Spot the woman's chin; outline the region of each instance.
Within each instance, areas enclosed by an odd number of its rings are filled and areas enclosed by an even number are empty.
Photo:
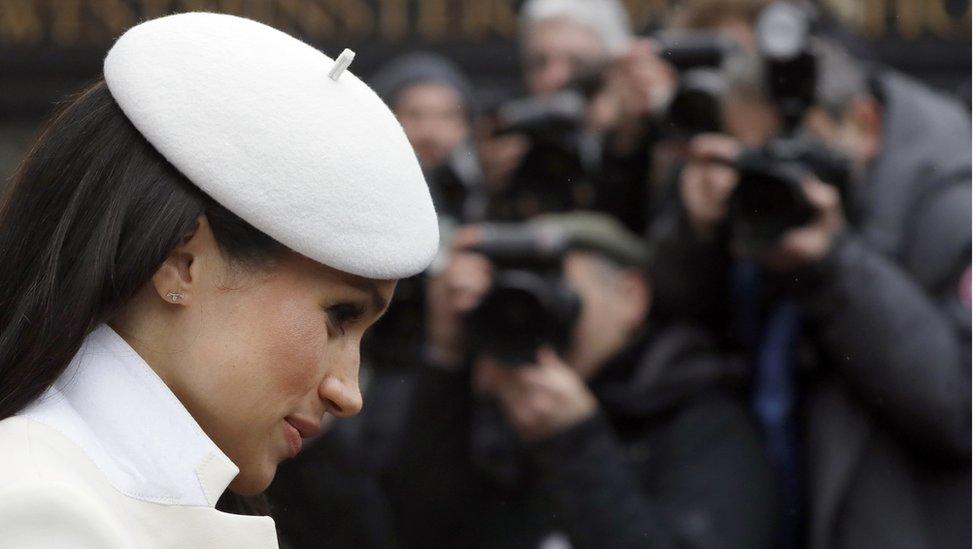
[[[241,496],[253,496],[261,494],[266,490],[273,480],[276,472],[276,465],[269,467],[260,467],[259,470],[248,471],[242,470],[238,475],[230,484],[228,488],[234,493]]]

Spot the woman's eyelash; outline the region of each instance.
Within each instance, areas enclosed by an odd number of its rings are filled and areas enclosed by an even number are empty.
[[[340,333],[344,333],[345,326],[358,320],[365,314],[365,308],[359,305],[349,304],[340,304],[329,308],[327,312],[330,318]]]

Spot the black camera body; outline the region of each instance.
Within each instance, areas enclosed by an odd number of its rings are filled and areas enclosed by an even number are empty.
[[[507,188],[499,197],[511,205],[516,205],[514,213],[495,211],[493,217],[507,221],[520,221],[541,213],[563,212],[586,207],[585,199],[595,159],[585,152],[584,123],[588,98],[580,90],[571,88],[545,98],[530,97],[508,101],[495,112],[496,135],[518,134],[526,137],[531,145],[512,175]],[[531,208],[517,207],[521,205],[534,204]]]
[[[723,36],[714,33],[694,32],[675,33],[666,31],[650,35],[658,44],[660,57],[680,72],[695,68],[709,67],[716,68],[720,67],[725,57],[737,47],[734,42]]]
[[[786,129],[784,133],[792,133],[814,100],[818,66],[812,43],[815,15],[807,6],[791,2],[778,1],[770,4],[761,11],[754,28],[759,56],[762,60],[764,85],[782,118]],[[729,55],[740,49],[732,42],[712,33],[663,33],[651,36],[661,45],[661,57],[671,63],[681,74],[676,91],[667,109],[666,121],[671,133],[687,137],[702,133],[722,131],[721,105],[725,79],[721,72],[721,68]]]
[[[683,33],[661,32],[650,35],[658,44],[660,57],[674,67],[680,74],[677,86],[664,114],[665,133],[688,137],[701,133],[719,132],[722,126],[721,111],[721,99],[724,80],[719,71],[726,57],[738,48],[733,41],[713,33]]]
[[[730,199],[730,214],[732,238],[739,248],[751,254],[757,254],[777,244],[783,233],[793,228],[802,226],[810,222],[815,214],[802,189],[802,182],[811,175],[838,188],[843,196],[846,192],[851,175],[849,158],[805,134],[800,133],[794,136],[774,139],[760,149],[746,150],[734,161],[733,166],[739,174],[739,182]]]
[[[557,232],[531,225],[498,223],[483,225],[482,240],[471,250],[487,257],[495,267],[493,284],[479,305],[467,315],[464,321],[465,339],[472,356],[490,356],[503,364],[516,365],[534,362],[536,353],[542,346],[550,346],[558,352],[565,352],[569,347],[580,310],[580,297],[565,281],[562,274],[562,259],[567,249],[566,240]]]
[[[816,86],[821,71],[812,38],[815,15],[806,5],[775,1],[764,9],[756,24],[757,45],[764,62],[764,75],[766,87],[783,124],[782,135],[766,144],[762,149],[745,152],[735,163],[740,179],[730,203],[732,238],[740,249],[755,255],[777,244],[785,231],[810,223],[815,213],[802,188],[802,181],[810,175],[839,188],[842,198],[846,196],[852,174],[851,162],[848,157],[805,132],[802,127],[804,117],[815,102]]]
[[[696,68],[688,71],[683,74],[669,103],[665,114],[666,130],[671,135],[689,137],[704,133],[721,133],[723,125],[721,96],[724,92],[725,82],[721,74],[713,68]]]

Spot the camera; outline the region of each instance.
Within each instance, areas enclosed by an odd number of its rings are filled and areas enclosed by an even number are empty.
[[[754,28],[759,56],[762,62],[763,83],[782,118],[788,134],[800,124],[803,116],[814,100],[817,72],[817,62],[811,39],[815,14],[803,4],[779,1],[766,6],[758,17]],[[728,56],[740,50],[732,41],[715,35],[694,33],[687,34],[660,33],[652,36],[661,46],[661,57],[671,63],[682,75],[666,113],[666,121],[672,133],[685,136],[720,131],[722,127],[721,102],[726,87],[722,69]]]
[[[546,98],[529,97],[512,100],[501,105],[494,113],[495,135],[520,134],[529,140],[529,148],[512,175],[506,188],[497,198],[512,211],[494,209],[493,218],[507,221],[520,221],[541,213],[557,213],[587,207],[589,184],[599,162],[599,155],[587,148],[584,127],[588,98],[579,88],[569,87]]]
[[[818,140],[804,133],[800,133],[793,136],[774,139],[761,148],[744,151],[731,165],[739,173],[739,182],[730,199],[729,208],[732,240],[747,253],[755,255],[777,244],[782,234],[788,230],[807,224],[813,219],[814,210],[807,200],[802,188],[802,182],[809,174],[836,186],[844,197],[850,177],[850,163],[847,157],[823,144]]]
[[[508,101],[494,111],[495,135],[519,134],[527,137],[530,143],[529,149],[512,175],[509,184],[500,199],[503,204],[532,204],[531,208],[510,207],[517,212],[495,211],[493,217],[516,222],[535,214],[561,212],[588,207],[592,181],[596,180],[602,159],[599,141],[588,135],[584,127],[588,105],[605,88],[607,67],[601,63],[587,67],[581,67],[563,90],[545,98],[528,97]],[[720,76],[716,70],[728,53],[736,49],[735,43],[725,37],[704,33],[658,33],[652,36],[660,46],[660,56],[684,73],[677,92],[668,109],[667,120],[670,126],[685,134],[720,130]]]
[[[725,80],[716,69],[696,68],[684,73],[678,83],[674,94],[667,108],[665,121],[671,134],[688,137],[703,133],[716,133],[722,130],[721,98],[724,94]]]
[[[604,62],[591,66],[581,67],[561,91],[545,98],[529,97],[512,100],[503,104],[494,111],[495,135],[519,134],[527,137],[530,143],[528,151],[514,172],[505,193],[507,202],[523,203],[530,201],[536,203],[535,213],[555,213],[588,207],[592,181],[596,179],[602,160],[599,140],[584,131],[588,105],[605,88],[608,68]],[[700,72],[706,67],[717,67],[728,52],[736,46],[724,37],[700,33],[681,35],[662,33],[654,36],[661,46],[661,56],[680,70],[695,69]],[[718,101],[712,86],[715,79],[692,74],[685,78],[674,105],[676,126],[689,126],[717,132],[719,120]],[[503,215],[494,217],[512,221],[524,219],[524,215]]]
[[[721,109],[721,99],[724,94],[724,79],[719,69],[728,55],[738,49],[735,43],[724,37],[709,33],[686,33],[660,32],[650,35],[660,47],[659,55],[681,73],[674,94],[665,110],[664,121],[669,134],[687,137],[702,133],[719,132],[722,126]]]
[[[715,68],[720,67],[726,55],[737,48],[734,42],[725,37],[711,33],[682,33],[661,32],[650,35],[660,47],[660,57],[668,62],[676,69],[681,72],[695,68],[710,67]]]
[[[774,103],[783,121],[784,133],[792,133],[799,127],[806,112],[814,102],[819,67],[813,45],[815,14],[806,4],[778,1],[767,6],[760,14],[755,25],[756,43],[764,64],[765,82],[769,97]]]
[[[503,364],[518,365],[534,361],[537,350],[543,346],[550,346],[558,352],[565,352],[570,344],[581,306],[579,295],[564,281],[562,273],[562,260],[567,250],[567,239],[555,229],[535,225],[516,223],[483,224],[481,240],[470,249],[488,258],[496,269],[492,285],[479,305],[466,316],[464,323],[466,343],[473,356],[490,356]]]
[[[739,173],[739,183],[730,200],[730,211],[732,238],[746,253],[757,254],[776,244],[784,231],[806,224],[812,220],[814,212],[802,189],[802,182],[809,174],[836,186],[844,198],[851,178],[851,162],[847,156],[829,147],[802,129],[803,118],[814,103],[819,68],[812,38],[813,15],[800,5],[776,1],[764,9],[756,24],[757,43],[763,62],[766,89],[783,123],[782,134],[759,149],[744,152],[732,165]]]

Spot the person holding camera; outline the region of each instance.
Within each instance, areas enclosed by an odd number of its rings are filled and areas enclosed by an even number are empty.
[[[752,352],[756,372],[755,405],[791,518],[783,543],[813,547],[943,547],[968,545],[970,537],[971,289],[971,122],[962,105],[888,69],[868,72],[835,47],[820,50],[815,104],[803,114],[803,129],[849,157],[852,175],[846,186],[808,174],[791,186],[809,212],[808,221],[787,229],[762,250],[743,245],[742,236],[782,223],[786,201],[772,202],[758,215],[750,216],[741,204],[761,183],[743,174],[743,142],[730,136],[702,135],[695,139],[676,188],[673,206],[655,222],[654,233],[660,313],[671,321],[703,319]],[[780,169],[771,158],[768,172]]]
[[[646,245],[610,217],[592,212],[552,215],[502,230],[497,225],[469,226],[458,233],[448,265],[429,283],[429,362],[420,375],[396,456],[383,477],[400,540],[408,547],[767,547],[772,539],[773,481],[742,397],[743,364],[716,353],[709,335],[689,325],[659,330],[647,324],[651,296]]]
[[[420,161],[440,219],[449,218],[455,222],[480,219],[484,215],[485,201],[484,175],[476,156],[472,135],[472,123],[477,111],[473,86],[460,67],[444,56],[428,52],[419,51],[401,55],[383,66],[372,76],[370,84],[389,106],[401,124]]]
[[[531,0],[521,4],[518,22],[520,51],[527,97],[506,102],[480,121],[480,131],[476,132],[487,184],[493,194],[487,219],[523,220],[539,214],[592,208],[614,215],[633,231],[642,234],[652,199],[649,188],[651,127],[655,111],[661,108],[674,86],[674,70],[657,56],[652,41],[634,36],[626,9],[619,0]]]

